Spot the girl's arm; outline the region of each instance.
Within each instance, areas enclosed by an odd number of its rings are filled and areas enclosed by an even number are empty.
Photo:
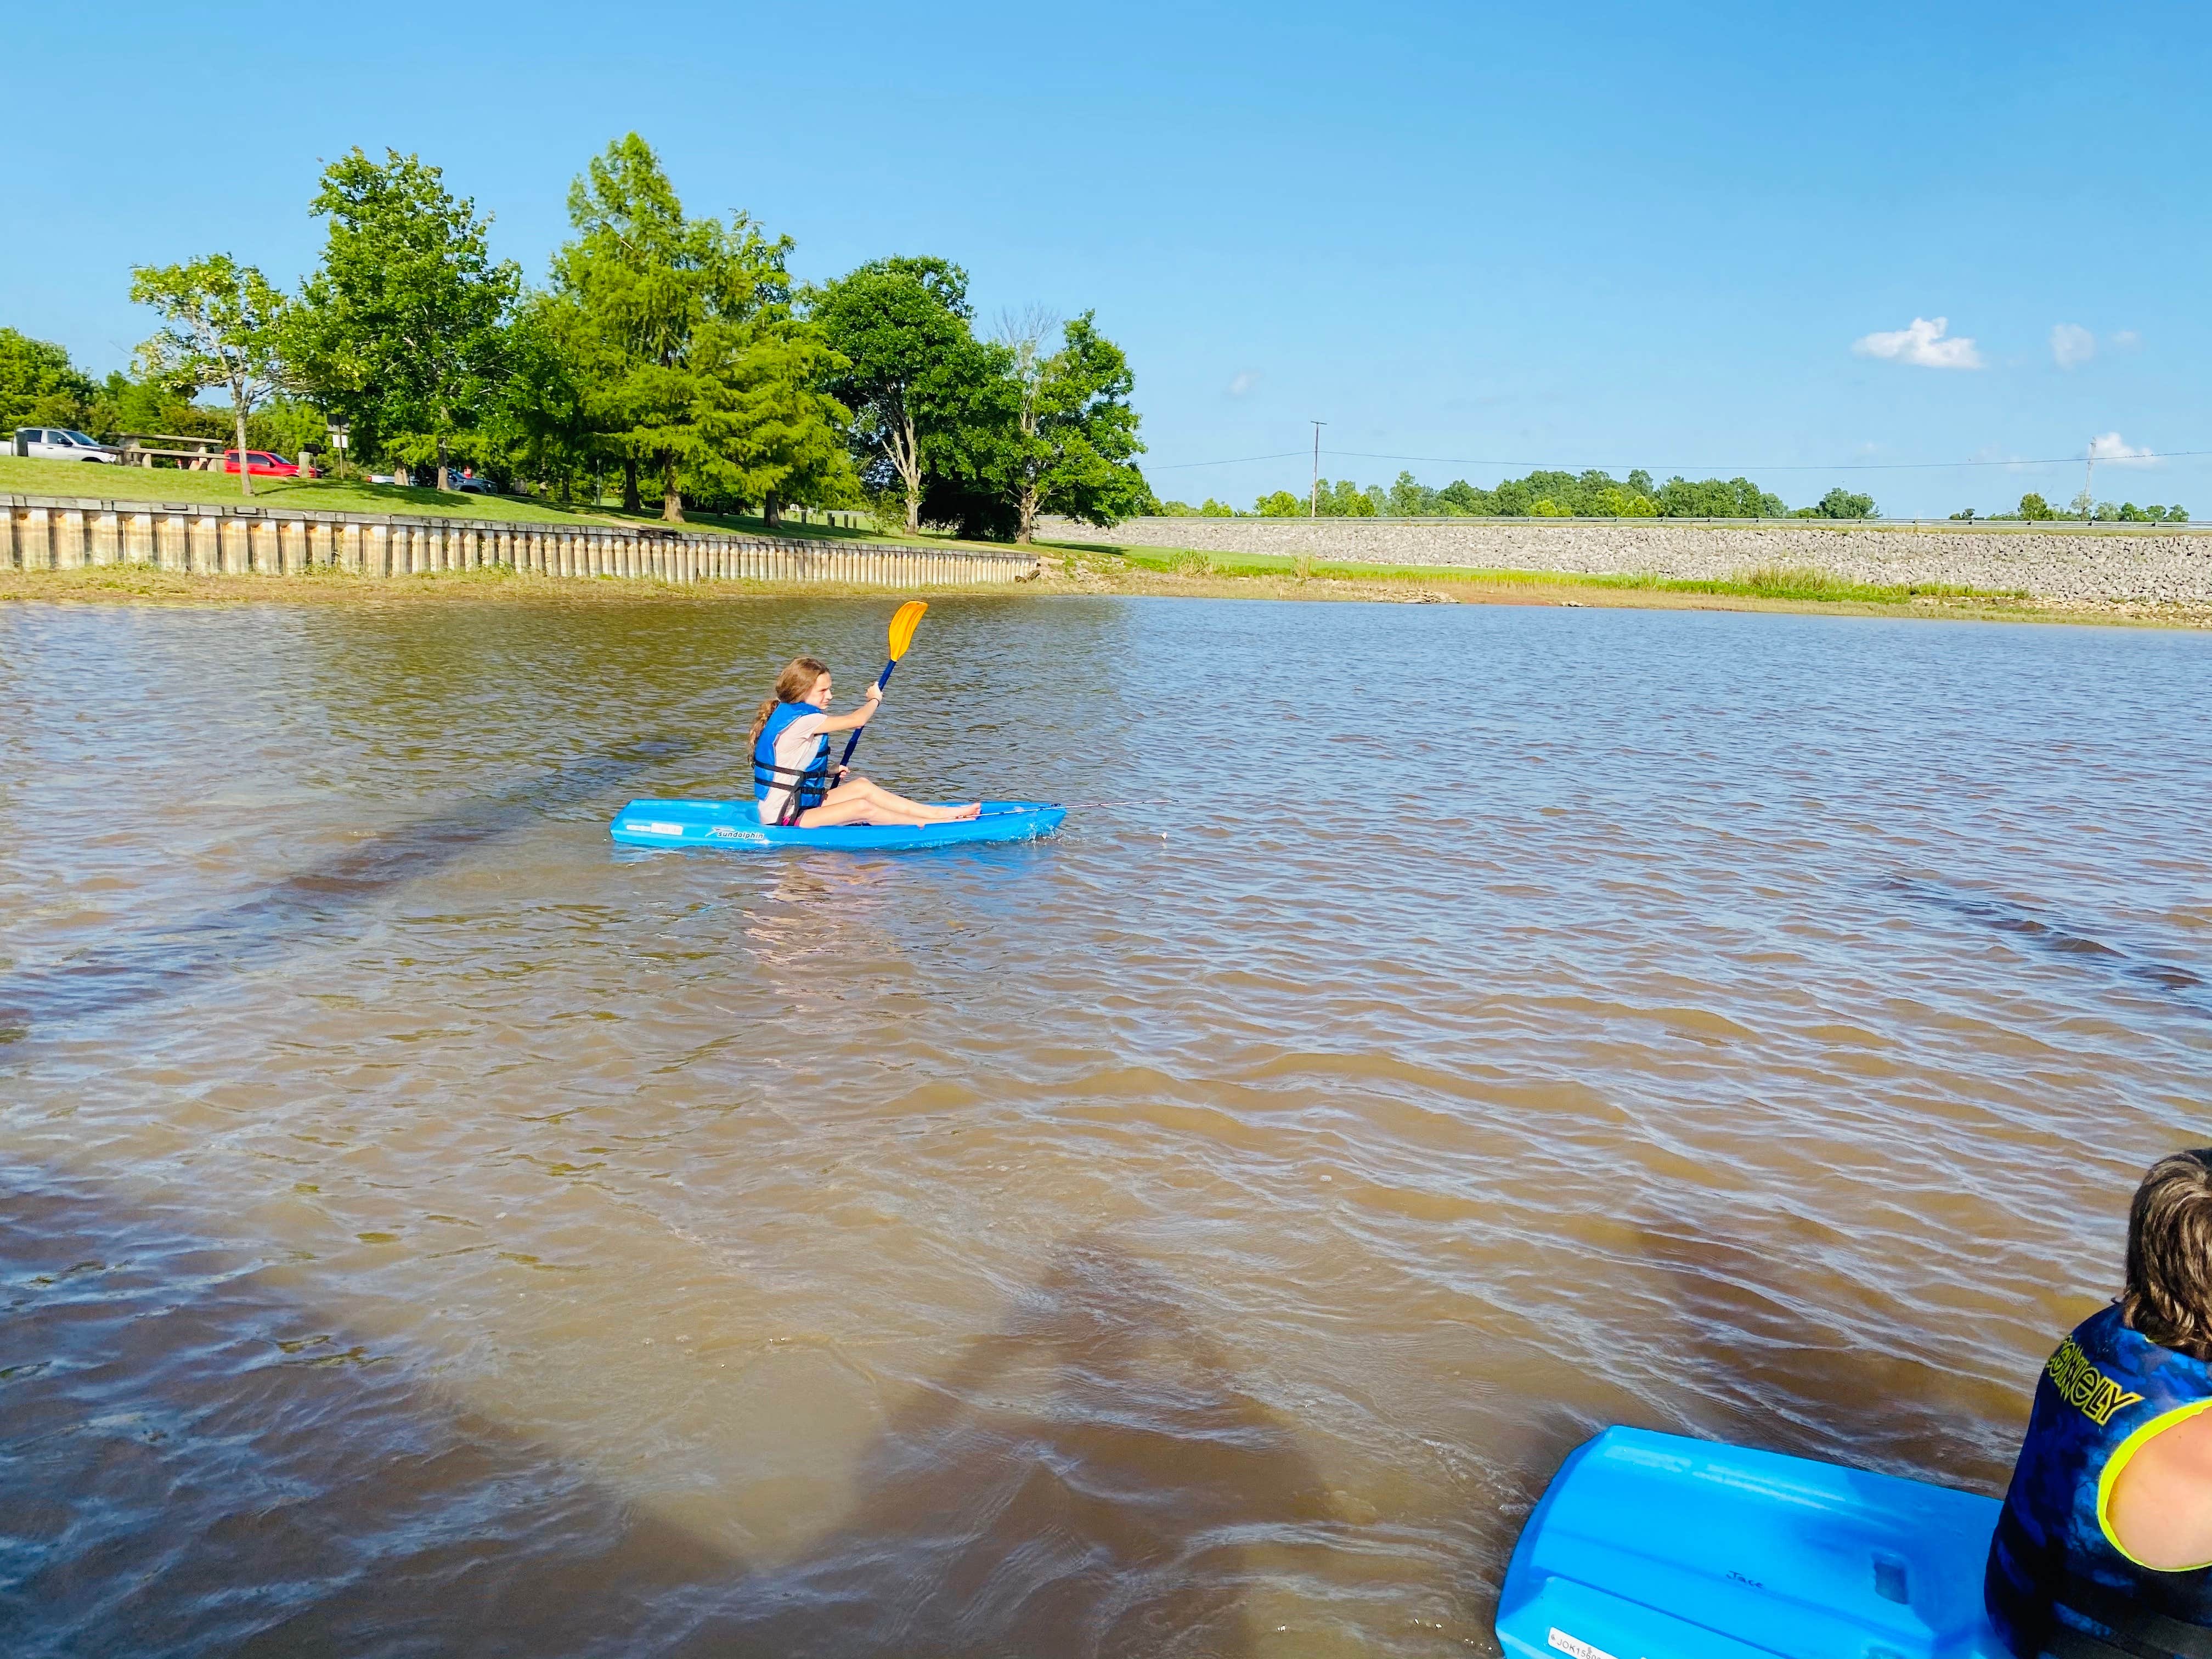
[[[881,689],[872,682],[865,690],[863,704],[848,714],[827,718],[821,730],[824,734],[850,731],[865,726],[878,707],[883,695]]]

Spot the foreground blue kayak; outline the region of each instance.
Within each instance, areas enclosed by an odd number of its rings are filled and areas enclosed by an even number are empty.
[[[811,829],[762,825],[753,800],[631,800],[614,818],[611,833],[617,842],[639,847],[759,851],[781,848],[805,848],[855,851],[896,850],[1036,840],[1050,835],[1066,817],[1064,807],[1038,802],[985,801],[978,818],[923,826],[850,826]]]
[[[1495,1630],[1508,1659],[2011,1659],[1984,1614],[1981,1582],[1998,1501],[1926,1483],[1640,1430],[1610,1427],[1571,1455],[1522,1530],[1502,1590]]]

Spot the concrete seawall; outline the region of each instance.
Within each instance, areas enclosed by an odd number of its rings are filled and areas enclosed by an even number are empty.
[[[65,570],[99,565],[141,564],[187,574],[291,576],[328,568],[378,578],[503,567],[551,577],[611,578],[678,583],[746,580],[914,588],[1011,583],[1034,576],[1039,567],[1033,555],[854,542],[740,537],[722,532],[319,513],[273,507],[260,508],[10,496],[0,527],[0,570]]]
[[[1041,532],[1054,539],[1310,557],[1316,561],[1726,580],[1762,566],[1816,566],[1852,580],[1886,585],[1938,585],[2026,593],[2053,600],[2212,603],[2212,531],[1916,528],[1788,520],[1763,523],[1704,524],[1661,520],[1432,520],[1152,518],[1127,520],[1104,532],[1065,520],[1047,521]]]

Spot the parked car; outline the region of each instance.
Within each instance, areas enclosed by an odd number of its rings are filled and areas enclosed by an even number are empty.
[[[496,485],[488,477],[471,472],[449,474],[451,484],[455,490],[464,493],[494,495],[499,493]]]
[[[246,452],[249,464],[248,471],[252,476],[283,477],[313,476],[312,469],[303,469],[295,464],[270,452]],[[239,471],[238,450],[227,448],[224,453],[223,471],[234,474]]]
[[[120,452],[85,434],[70,428],[21,428],[15,433],[15,453],[33,458],[115,464],[120,460]]]

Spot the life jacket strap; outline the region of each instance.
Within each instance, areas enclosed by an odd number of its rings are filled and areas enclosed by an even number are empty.
[[[780,825],[791,823],[800,812],[822,804],[828,791],[829,761],[826,750],[804,769],[792,769],[754,760],[755,787],[772,792],[781,788],[787,791],[785,805],[776,822]]]

